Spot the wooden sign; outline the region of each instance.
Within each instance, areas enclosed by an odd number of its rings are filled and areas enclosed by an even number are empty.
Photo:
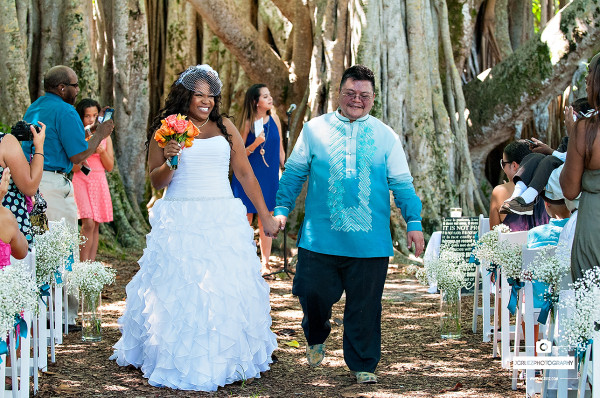
[[[441,242],[442,246],[451,246],[456,252],[463,253],[466,261],[468,262],[475,240],[478,229],[479,219],[476,217],[466,217],[452,218],[448,217],[443,219]],[[467,270],[466,277],[467,284],[463,291],[472,292],[474,289],[476,266],[475,264],[469,264],[469,269]]]

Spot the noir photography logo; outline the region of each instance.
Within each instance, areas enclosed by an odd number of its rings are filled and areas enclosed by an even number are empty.
[[[552,344],[549,340],[545,339],[543,339],[536,342],[536,350],[537,354],[547,354],[551,353],[552,349]]]

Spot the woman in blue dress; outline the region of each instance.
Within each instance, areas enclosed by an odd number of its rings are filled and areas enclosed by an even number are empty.
[[[275,206],[275,198],[279,183],[279,171],[283,166],[285,158],[281,134],[281,124],[279,118],[273,111],[273,99],[268,88],[265,84],[255,84],[247,90],[244,101],[242,115],[238,128],[245,143],[248,159],[259,182],[268,210],[272,213]],[[270,272],[269,258],[271,253],[272,239],[265,235],[262,224],[258,219],[260,242],[262,269],[263,274]],[[248,222],[252,223],[253,217],[257,212],[254,206],[245,193],[234,173],[231,184],[234,196],[241,199],[247,209]]]

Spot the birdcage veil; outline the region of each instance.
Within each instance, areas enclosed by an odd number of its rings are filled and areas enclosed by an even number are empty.
[[[187,89],[191,91],[197,91],[198,82],[205,82],[209,85],[210,93],[203,93],[215,96],[221,95],[222,83],[217,72],[208,65],[204,64],[202,65],[197,65],[189,67],[188,69],[181,73],[178,79],[175,83],[177,85],[182,85]]]

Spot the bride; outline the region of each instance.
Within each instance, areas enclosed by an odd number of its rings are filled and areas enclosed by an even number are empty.
[[[241,137],[231,121],[221,116],[219,108],[222,84],[216,71],[206,65],[197,65],[185,70],[172,86],[164,107],[149,129],[149,166],[151,183],[157,189],[167,187],[164,197],[155,203],[150,214],[151,231],[147,236],[147,246],[139,262],[140,269],[126,288],[127,296],[125,313],[119,320],[122,337],[114,346],[113,358],[121,366],[132,365],[139,368],[152,386],[189,390],[214,391],[219,387],[239,380],[260,377],[260,373],[269,369],[272,353],[277,346],[276,338],[270,329],[271,323],[268,285],[260,275],[261,264],[254,245],[253,232],[246,219],[246,209],[240,200],[233,197],[228,179],[229,163],[258,212],[266,232],[273,236],[277,234],[279,222],[271,216],[266,206],[258,183],[249,164]],[[173,139],[162,150],[153,138],[162,118],[178,113],[186,115],[200,130],[191,147],[182,150]],[[178,154],[179,164],[176,170],[170,169],[170,159]]]

